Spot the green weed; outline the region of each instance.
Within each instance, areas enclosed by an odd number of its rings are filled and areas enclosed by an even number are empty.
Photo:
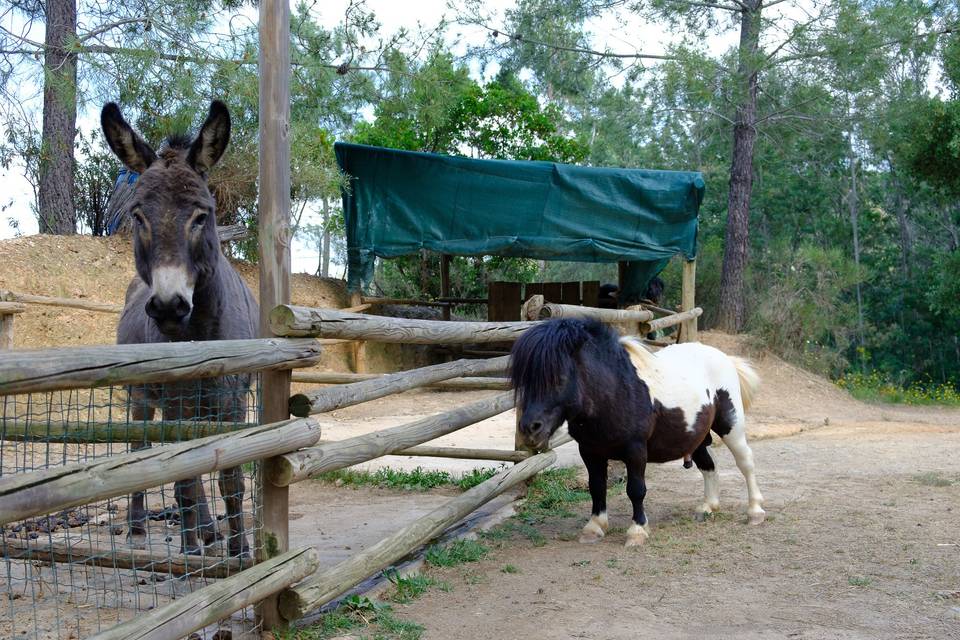
[[[924,486],[939,487],[946,487],[954,484],[954,480],[953,480],[944,476],[938,472],[926,472],[928,473],[914,475],[912,479],[920,484]]]
[[[477,562],[487,555],[489,548],[475,540],[459,539],[445,545],[432,545],[425,551],[425,559],[430,565],[441,567],[450,567],[465,563]]]
[[[342,486],[354,487],[371,486],[410,491],[425,491],[444,486],[454,486],[464,490],[470,489],[495,475],[498,470],[489,468],[476,469],[457,478],[446,471],[429,471],[419,467],[411,471],[398,470],[386,467],[372,472],[352,469],[346,469],[327,472],[314,476],[314,479]]]
[[[852,586],[860,587],[864,587],[868,586],[872,583],[872,579],[868,577],[862,576],[849,576],[848,579],[848,584]]]
[[[899,385],[877,372],[867,374],[859,373],[847,374],[837,380],[836,384],[841,388],[846,389],[855,397],[863,401],[916,405],[937,405],[960,406],[960,392],[953,384],[927,382],[929,383],[914,382],[907,386]]]
[[[403,603],[408,603],[424,594],[429,588],[440,585],[437,580],[419,573],[406,576],[401,576],[395,570],[385,574],[387,578],[395,587],[395,591],[391,597],[394,602]]]

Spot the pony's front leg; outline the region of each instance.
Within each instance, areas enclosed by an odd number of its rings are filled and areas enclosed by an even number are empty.
[[[606,509],[606,497],[608,466],[608,460],[585,452],[581,446],[580,453],[588,472],[588,481],[592,502],[591,518],[584,527],[579,538],[580,543],[595,543],[600,541],[605,535],[609,527]]]
[[[643,507],[643,502],[646,496],[645,473],[645,468],[647,460],[647,453],[645,447],[633,452],[624,460],[627,468],[627,494],[633,506],[633,516],[631,525],[627,530],[625,546],[630,547],[640,546],[644,544],[649,536],[649,529]]]

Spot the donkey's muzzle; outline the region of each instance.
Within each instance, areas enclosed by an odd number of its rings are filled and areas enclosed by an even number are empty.
[[[146,314],[153,319],[160,325],[178,325],[183,322],[189,315],[192,309],[192,304],[179,294],[175,294],[174,296],[166,300],[162,299],[157,295],[153,295],[148,301],[145,307]]]

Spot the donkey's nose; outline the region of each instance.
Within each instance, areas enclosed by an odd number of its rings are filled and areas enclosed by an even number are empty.
[[[180,322],[191,312],[191,305],[183,296],[176,294],[172,298],[165,300],[161,299],[158,295],[153,295],[148,301],[146,305],[145,310],[148,316],[159,322]]]

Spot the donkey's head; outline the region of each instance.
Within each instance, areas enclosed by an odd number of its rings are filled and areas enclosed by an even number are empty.
[[[101,122],[105,137],[112,150],[127,168],[140,174],[130,208],[134,226],[133,237],[137,274],[152,291],[144,309],[164,333],[173,333],[188,321],[193,308],[194,293],[203,289],[213,274],[221,257],[215,221],[215,201],[207,186],[207,173],[221,157],[228,145],[231,125],[228,109],[222,102],[213,101],[208,116],[195,139],[172,135],[156,152],[126,123],[116,103],[109,103],[102,109]]]

